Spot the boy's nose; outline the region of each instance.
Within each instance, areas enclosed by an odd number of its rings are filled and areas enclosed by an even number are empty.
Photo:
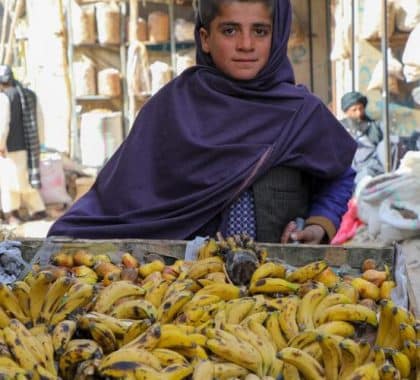
[[[238,48],[242,50],[252,50],[253,48],[253,39],[250,33],[249,33],[243,32],[245,33],[241,33],[238,40]]]

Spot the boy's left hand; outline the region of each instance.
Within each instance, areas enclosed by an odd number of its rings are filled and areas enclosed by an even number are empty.
[[[303,230],[299,231],[296,230],[296,223],[292,220],[286,227],[283,232],[281,239],[282,244],[292,243],[296,241],[303,244],[320,244],[324,238],[325,234],[325,230],[321,226],[317,225],[312,225],[306,226]]]

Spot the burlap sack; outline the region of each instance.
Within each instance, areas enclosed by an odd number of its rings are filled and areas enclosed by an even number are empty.
[[[96,4],[96,20],[98,35],[98,39],[99,43],[106,44],[120,44],[120,10],[118,4],[115,2],[111,2],[109,3],[100,3]]]
[[[414,29],[416,25],[420,23],[420,0],[395,0],[396,16],[396,28],[401,31],[405,32],[409,32]]]
[[[164,42],[168,41],[170,36],[169,31],[169,18],[168,14],[160,11],[156,11],[150,13],[148,17],[148,24],[149,40],[152,42]]]
[[[72,32],[73,42],[75,45],[84,44],[92,44],[96,42],[95,15],[95,11],[93,6],[80,6],[75,3],[72,7]]]
[[[77,60],[73,64],[73,72],[74,76],[75,92],[76,96],[90,96],[96,94],[96,69],[95,65],[92,60],[84,56]]]
[[[107,68],[99,71],[98,74],[98,94],[107,96],[116,97],[120,96],[121,92],[121,82],[120,73],[117,69],[111,68]]]
[[[382,26],[382,12],[381,12],[383,1],[381,0],[364,0],[364,7],[362,17],[362,28],[361,37],[368,40],[381,38],[382,34],[381,32]],[[388,37],[392,36],[395,30],[395,9],[394,2],[390,0],[387,4],[387,31]]]

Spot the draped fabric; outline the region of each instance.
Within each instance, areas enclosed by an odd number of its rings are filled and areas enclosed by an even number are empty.
[[[322,179],[330,179],[341,174],[350,166],[355,148],[354,141],[321,101],[303,87],[294,85],[293,71],[286,54],[291,22],[291,6],[289,0],[277,0],[274,11],[272,51],[267,65],[253,80],[237,81],[225,76],[213,65],[211,57],[201,52],[199,36],[200,20],[196,24],[197,65],[185,71],[154,95],[140,111],[128,137],[101,171],[92,189],[52,226],[49,235],[62,235],[85,238],[151,238],[184,239],[192,235],[223,212],[242,191],[251,186],[253,182],[273,166],[282,165],[298,168]]]

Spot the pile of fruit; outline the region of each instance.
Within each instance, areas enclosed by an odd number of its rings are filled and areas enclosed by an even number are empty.
[[[210,238],[200,250],[198,260],[193,262],[177,261],[170,266],[159,260],[142,264],[130,253],[122,254],[120,264],[112,263],[107,255],[94,255],[82,250],[71,253],[58,252],[51,259],[51,265],[43,267],[36,266],[31,274],[10,286],[0,285],[0,379],[164,379],[222,380],[233,379],[312,379],[401,379],[414,377],[420,366],[420,325],[409,311],[395,305],[389,296],[394,285],[386,268],[376,268],[373,260],[367,261],[360,277],[338,276],[325,261],[318,261],[292,270],[280,262],[271,261],[249,241],[229,239],[217,241]],[[248,279],[242,274],[239,287],[230,277],[226,259],[247,252],[258,259],[256,268]]]

